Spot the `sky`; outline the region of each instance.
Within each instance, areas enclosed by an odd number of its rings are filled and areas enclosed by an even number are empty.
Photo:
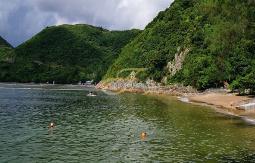
[[[110,30],[122,30],[135,28],[142,29],[159,13],[157,12],[164,10],[169,7],[173,0],[0,0],[0,35],[14,46],[16,46],[27,40],[46,27],[49,26],[65,24],[88,24],[103,27]]]

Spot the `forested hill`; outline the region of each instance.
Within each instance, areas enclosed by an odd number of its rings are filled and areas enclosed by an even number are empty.
[[[4,39],[0,36],[0,62],[3,64],[2,62],[9,62],[11,61],[14,54],[14,50],[12,46]]]
[[[0,36],[0,79],[1,79],[5,76],[6,76],[9,71],[9,65],[13,63],[14,61],[14,50],[12,46],[5,40]]]
[[[121,31],[109,31],[102,28],[85,25],[79,24],[81,25],[65,25],[48,27],[23,44],[19,46],[15,49],[15,62],[8,67],[9,69],[5,76],[2,76],[1,81],[32,82],[50,82],[54,81],[57,83],[75,83],[79,81],[92,80],[99,81],[103,75],[104,75],[108,68],[118,56],[122,48],[141,31],[137,30]]]
[[[12,47],[7,41],[0,36],[0,47]]]
[[[119,57],[108,71],[104,78],[128,77],[131,71],[139,70],[143,70],[136,73],[136,77],[141,80],[145,80],[149,78],[168,84],[176,82],[202,89],[222,86],[224,82],[231,84],[232,88],[255,88],[255,0],[175,0],[169,8],[162,12],[147,26],[145,30],[123,49]]]

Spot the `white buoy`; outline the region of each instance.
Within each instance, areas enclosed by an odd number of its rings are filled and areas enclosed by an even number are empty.
[[[52,121],[49,126],[51,128],[55,127],[54,123]]]

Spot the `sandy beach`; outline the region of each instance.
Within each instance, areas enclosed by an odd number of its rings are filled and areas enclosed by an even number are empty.
[[[210,105],[214,105],[226,108],[236,109],[237,106],[244,101],[246,101],[252,99],[246,96],[238,96],[234,94],[215,93],[207,93],[205,94],[197,95],[189,97],[190,100],[194,102],[200,102],[205,103]]]
[[[237,116],[242,116],[251,118],[255,120],[255,109],[245,110],[241,110],[238,106],[249,103],[252,98],[247,96],[238,96],[237,94],[229,93],[223,89],[215,89],[200,93],[194,89],[186,87],[176,85],[168,86],[159,86],[155,85],[151,86],[150,85],[130,80],[117,80],[113,82],[100,82],[96,87],[97,89],[108,90],[121,93],[125,92],[136,93],[141,93],[149,95],[153,95],[174,96],[178,96],[180,101],[187,102],[192,102],[193,104],[206,105],[212,106],[214,108],[218,111],[223,113],[230,114]],[[255,103],[255,98],[254,101]]]
[[[200,104],[204,104],[216,107],[216,108],[221,110],[223,112],[231,114],[238,116],[243,116],[255,119],[255,110],[243,110],[237,109],[237,107],[252,99],[251,97],[245,96],[240,96],[230,93],[204,93],[206,94],[201,94],[193,95],[188,97],[189,101],[195,103]]]

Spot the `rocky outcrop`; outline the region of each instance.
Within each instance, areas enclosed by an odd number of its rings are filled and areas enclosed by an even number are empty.
[[[152,80],[147,80],[145,83],[137,81],[138,80],[131,80],[119,79],[114,81],[108,82],[101,81],[95,88],[109,90],[113,91],[128,92],[142,93],[159,94],[164,94],[177,96],[195,93],[197,93],[197,91],[191,87],[186,87],[182,85],[180,85],[174,84],[176,85],[163,86],[159,83],[157,83]]]
[[[114,91],[133,92],[146,93],[159,94],[163,94],[180,96],[190,94],[197,93],[197,90],[196,90],[191,87],[186,87],[182,85],[178,84],[176,84],[164,86],[160,83],[156,83],[156,82],[152,80],[148,80],[144,83],[137,80],[136,77],[135,68],[129,68],[131,69],[126,69],[121,71],[121,72],[125,71],[129,71],[133,70],[127,79],[114,79],[110,81],[101,81],[96,87],[96,88]],[[167,64],[167,68],[170,74],[169,76],[171,77],[175,75],[178,71],[182,69],[183,63],[186,57],[190,50],[189,48],[178,48],[175,57],[172,61]],[[167,83],[167,78],[162,79],[162,83]]]
[[[190,49],[186,48],[187,49],[181,49],[180,46],[177,50],[177,54],[176,52],[174,60],[168,63],[167,68],[170,74],[170,76],[174,76],[178,71],[182,69],[183,63],[187,54],[189,53]]]

